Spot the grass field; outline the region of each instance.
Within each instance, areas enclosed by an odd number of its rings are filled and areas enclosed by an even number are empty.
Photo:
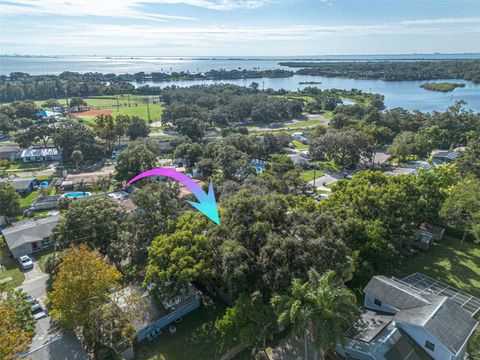
[[[292,143],[295,147],[295,149],[300,150],[308,150],[308,144],[304,144],[301,142],[297,140],[293,140]]]
[[[322,125],[325,123],[321,120],[312,119],[312,120],[299,121],[294,123],[285,124],[285,125],[281,127],[284,129],[289,129],[307,127],[311,127],[315,126]]]
[[[232,339],[227,343],[223,343],[214,327],[215,321],[223,315],[226,307],[219,303],[215,303],[210,305],[206,305],[196,310],[184,317],[182,322],[175,324],[177,330],[175,334],[170,334],[167,327],[163,330],[161,335],[155,340],[151,342],[147,340],[140,342],[135,349],[135,358],[142,360],[181,360],[198,359],[200,354],[202,359],[217,359],[237,343]]]
[[[464,243],[463,248],[460,250],[460,240],[446,235],[438,244],[434,244],[428,251],[420,253],[410,258],[399,268],[394,271],[391,275],[399,277],[404,277],[415,272],[420,272],[447,284],[455,287],[476,297],[480,297],[480,245],[469,242]]]
[[[92,109],[111,110],[113,116],[121,114],[121,115],[136,116],[148,121],[148,107],[150,110],[150,119],[153,121],[158,121],[161,119],[162,107],[158,102],[156,104],[152,103],[152,98],[158,98],[158,96],[149,96],[149,105],[147,108],[147,96],[137,95],[119,95],[117,100],[117,96],[99,96],[83,98]],[[84,122],[89,123],[93,121],[94,116],[80,116],[86,121]],[[60,99],[58,100],[61,105],[65,105],[65,99]],[[36,101],[37,105],[41,106],[45,101]]]
[[[314,178],[318,178],[324,175],[323,174],[323,173],[317,170],[318,171],[311,170],[307,170],[303,172],[302,172],[300,176],[301,179],[305,182],[307,182],[313,180]]]
[[[9,287],[16,287],[22,284],[25,278],[25,276],[20,269],[18,264],[16,260],[9,257],[9,251],[7,245],[0,245],[0,257],[2,266],[0,268],[0,280],[10,277],[13,279],[5,284]],[[3,244],[3,236],[2,239],[1,244]]]
[[[40,190],[37,190],[33,191],[29,194],[20,198],[20,206],[22,207],[26,207],[31,205],[40,194]]]

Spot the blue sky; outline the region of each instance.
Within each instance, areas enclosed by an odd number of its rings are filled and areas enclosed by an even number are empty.
[[[228,0],[0,0],[0,53],[4,54],[83,55],[172,56],[234,56],[362,54],[379,54],[480,52],[480,0]]]

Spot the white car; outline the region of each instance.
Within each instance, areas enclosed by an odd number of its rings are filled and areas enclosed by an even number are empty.
[[[29,256],[25,255],[26,256],[22,256],[19,258],[19,262],[23,270],[27,270],[33,268],[33,262],[31,258]]]

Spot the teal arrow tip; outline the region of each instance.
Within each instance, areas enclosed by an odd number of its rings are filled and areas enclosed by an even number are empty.
[[[204,194],[203,196],[197,196],[199,202],[188,201],[190,204],[209,218],[214,222],[219,225],[220,223],[216,201],[214,193],[212,181],[210,181],[209,187],[208,194]]]

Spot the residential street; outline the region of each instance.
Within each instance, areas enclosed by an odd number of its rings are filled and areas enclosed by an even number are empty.
[[[26,272],[25,273],[26,278],[23,284],[15,289],[21,289],[28,294],[34,296],[39,302],[45,311],[45,302],[47,295],[47,286],[48,274],[42,272],[36,261],[34,261],[34,268]],[[30,352],[48,343],[61,335],[60,331],[52,326],[49,315],[48,317],[41,319],[36,322],[35,334],[33,338],[32,343],[30,346]]]

